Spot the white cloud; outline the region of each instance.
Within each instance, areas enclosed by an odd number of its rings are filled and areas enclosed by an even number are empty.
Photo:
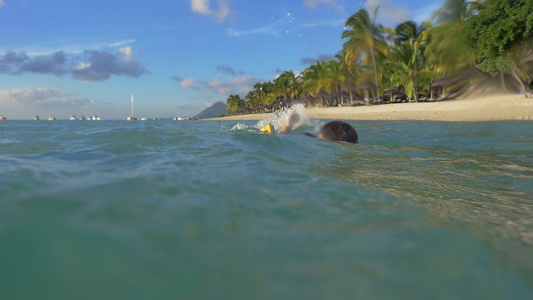
[[[31,48],[24,51],[29,57],[38,56],[49,55],[56,52],[61,51],[67,54],[78,54],[82,53],[87,50],[96,50],[110,48],[118,48],[133,43],[137,40],[131,39],[127,39],[108,43],[90,44],[78,44],[62,45],[60,46],[54,45],[53,48],[42,47],[38,49],[35,48],[31,49]]]
[[[252,29],[247,30],[243,30],[241,31],[231,28],[227,30],[228,35],[237,37],[249,35],[254,34],[265,34],[270,35],[279,36],[281,31],[280,26],[280,21],[260,27]]]
[[[123,47],[119,49],[119,53],[122,53],[124,55],[124,59],[127,60],[129,60],[132,56],[133,55],[132,48],[130,47]]]
[[[207,82],[203,81],[193,78],[189,78],[181,80],[180,87],[186,89],[199,91],[205,93],[213,93],[221,96],[226,97],[232,94],[238,94],[242,96],[246,95],[249,91],[253,90],[254,85],[259,82],[264,82],[265,80],[252,77],[248,76],[244,76],[230,77],[225,81],[219,80],[220,74],[216,74],[213,80]]]
[[[77,70],[81,70],[86,69],[91,67],[91,64],[90,63],[86,63],[82,62],[78,64],[75,68]]]
[[[209,82],[207,82],[206,86],[210,89],[216,91],[225,86],[224,85],[221,81],[218,80],[219,75],[217,74],[213,80]]]
[[[213,80],[207,83],[208,90],[222,96],[228,96],[232,94],[244,95],[254,88],[253,87],[256,83],[264,81],[248,76],[242,76],[229,78],[226,82],[219,81],[217,74]]]
[[[67,119],[71,114],[80,115],[86,115],[108,113],[113,106],[111,104],[80,97],[75,94],[63,91],[57,88],[50,88],[46,87],[35,88],[31,87],[16,88],[5,90],[0,90],[0,103],[2,103],[2,114],[6,115],[9,119],[30,119],[37,115],[43,117],[54,116],[60,119]]]
[[[136,40],[134,39],[127,39],[129,40],[124,40],[112,42],[112,43],[96,45],[93,47],[100,48],[108,46],[106,47],[118,47],[136,42]]]
[[[345,10],[343,5],[340,4],[339,5],[337,0],[305,0],[304,3],[307,6],[313,9],[316,9],[317,6],[321,4],[324,4],[344,12],[344,10]]]
[[[197,85],[197,80],[194,78],[187,78],[180,81],[180,87],[184,89],[195,90],[199,90],[202,88]]]
[[[344,24],[346,20],[344,19],[337,19],[339,20],[326,21],[315,23],[309,23],[301,25],[298,26],[301,28],[321,27],[323,27],[321,26],[334,27],[343,27]]]
[[[281,36],[282,34],[286,34],[290,32],[297,32],[301,29],[317,27],[340,27],[340,28],[344,25],[345,19],[329,20],[324,21],[320,22],[297,24],[292,25],[293,19],[289,14],[289,19],[285,18],[280,18],[276,20],[269,24],[259,27],[246,30],[238,30],[230,27],[227,31],[228,36],[238,37],[256,34],[262,34],[276,36]]]
[[[232,14],[229,3],[224,0],[218,0],[218,6],[219,4],[218,10],[214,10],[210,8],[210,0],[191,0],[191,7],[192,11],[200,14],[204,16],[208,16],[213,17],[218,21],[216,22],[222,22],[228,17]]]
[[[371,15],[372,18],[377,7],[380,6],[378,13],[377,22],[385,26],[394,27],[399,24],[412,18],[412,13],[408,10],[393,3],[389,0],[367,0],[363,5]]]
[[[4,6],[4,1],[2,0],[0,0],[0,8]]]
[[[18,88],[7,90],[0,90],[0,102],[9,107],[22,110],[27,109],[30,111],[34,111],[37,109],[46,107],[47,108],[84,107],[95,103],[94,101],[77,97],[70,93],[64,92],[55,88],[48,88],[44,87],[38,88]]]

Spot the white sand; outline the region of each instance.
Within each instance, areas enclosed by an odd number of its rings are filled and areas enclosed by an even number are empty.
[[[350,107],[338,107],[316,108],[308,109],[309,117],[315,119],[367,120],[414,120],[466,122],[471,121],[533,120],[533,97],[526,98],[524,95],[501,95],[489,97],[431,102],[388,104],[381,105]],[[267,114],[254,114],[234,116],[212,119],[210,120],[260,120],[272,117],[271,113]]]

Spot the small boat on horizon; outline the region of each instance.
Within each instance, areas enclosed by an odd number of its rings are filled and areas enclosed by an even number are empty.
[[[3,116],[5,115],[0,115],[0,121],[8,120],[7,119],[7,117]]]
[[[52,116],[51,115],[48,119],[49,121],[53,121],[57,119],[56,118]]]
[[[103,120],[103,118],[96,115],[92,115],[92,116],[87,117],[86,120],[99,121]]]
[[[35,116],[34,119],[35,120],[40,120],[39,116]]]
[[[70,120],[76,120],[76,117],[73,115],[71,115]]]

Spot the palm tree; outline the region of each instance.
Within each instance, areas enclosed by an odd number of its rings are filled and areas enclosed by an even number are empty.
[[[475,53],[475,49],[470,41],[464,38],[460,33],[468,18],[475,14],[482,4],[480,0],[467,1],[463,0],[447,0],[441,8],[436,13],[434,17],[437,26],[430,29],[431,41],[428,47],[426,55],[434,62],[435,72],[445,76],[453,75],[466,69],[476,64],[477,57]]]
[[[284,71],[279,77],[274,80],[274,90],[276,95],[283,98],[284,101],[291,100],[299,95],[299,85],[298,80],[293,71]]]
[[[302,72],[302,83],[301,81],[302,96],[309,96],[316,97],[322,90],[320,83],[320,78],[325,75],[326,69],[326,63],[321,61],[317,61],[316,63],[310,66]]]
[[[374,20],[371,20],[367,11],[362,9],[348,18],[345,24],[345,28],[347,28],[342,34],[342,39],[349,39],[343,44],[343,48],[346,54],[345,58],[346,62],[349,66],[354,66],[359,60],[363,60],[367,66],[371,65],[373,67],[375,83],[379,89],[378,70],[376,59],[376,52],[384,55],[388,55],[388,47],[383,41],[379,28],[374,24]]]
[[[320,92],[320,88],[318,80],[321,72],[323,72],[324,66],[323,68],[324,63],[320,61],[316,61],[316,63],[311,65],[307,68],[301,73],[301,86],[300,84],[301,92],[301,96],[303,100],[307,102],[311,105],[313,104],[318,106],[319,105],[317,96]],[[322,99],[320,106],[324,106],[324,100]]]
[[[391,76],[389,81],[395,86],[403,86],[408,97],[417,101],[422,82],[429,86],[429,81],[432,75],[428,68],[428,63],[426,57],[426,47],[429,41],[429,37],[428,30],[431,26],[431,22],[427,21],[418,27],[414,21],[407,21],[398,25],[395,30],[391,31],[394,37],[394,45],[388,58],[387,62]]]
[[[391,76],[391,82],[397,86],[403,86],[408,97],[417,101],[418,101],[420,87],[423,80],[429,83],[429,79],[432,77],[432,73],[430,72],[425,58],[423,54],[420,50],[420,46],[415,40],[411,39],[393,48],[389,57],[389,64],[393,65],[393,72]]]
[[[227,108],[228,112],[228,115],[234,114],[236,112],[240,109],[244,107],[244,100],[241,99],[239,95],[230,95],[227,100],[226,103]]]
[[[402,43],[411,40],[417,41],[419,43],[423,43],[427,42],[429,38],[428,35],[428,31],[431,27],[431,21],[429,20],[419,25],[418,27],[414,21],[407,21],[402,23],[398,25],[394,31],[395,39],[396,43]]]
[[[331,95],[340,93],[342,87],[346,84],[347,80],[347,75],[340,62],[334,59],[326,62],[326,66],[325,71],[319,79],[319,85],[323,91]]]

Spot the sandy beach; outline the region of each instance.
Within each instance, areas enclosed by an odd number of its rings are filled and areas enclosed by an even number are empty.
[[[309,116],[313,119],[369,120],[413,120],[436,121],[467,122],[487,121],[526,120],[533,121],[533,97],[527,98],[523,95],[514,94],[516,95],[501,95],[486,97],[440,101],[434,102],[405,103],[350,107],[340,107],[312,108],[308,109]],[[209,120],[260,120],[272,117],[271,113],[264,114],[254,114],[233,116],[211,119]]]

